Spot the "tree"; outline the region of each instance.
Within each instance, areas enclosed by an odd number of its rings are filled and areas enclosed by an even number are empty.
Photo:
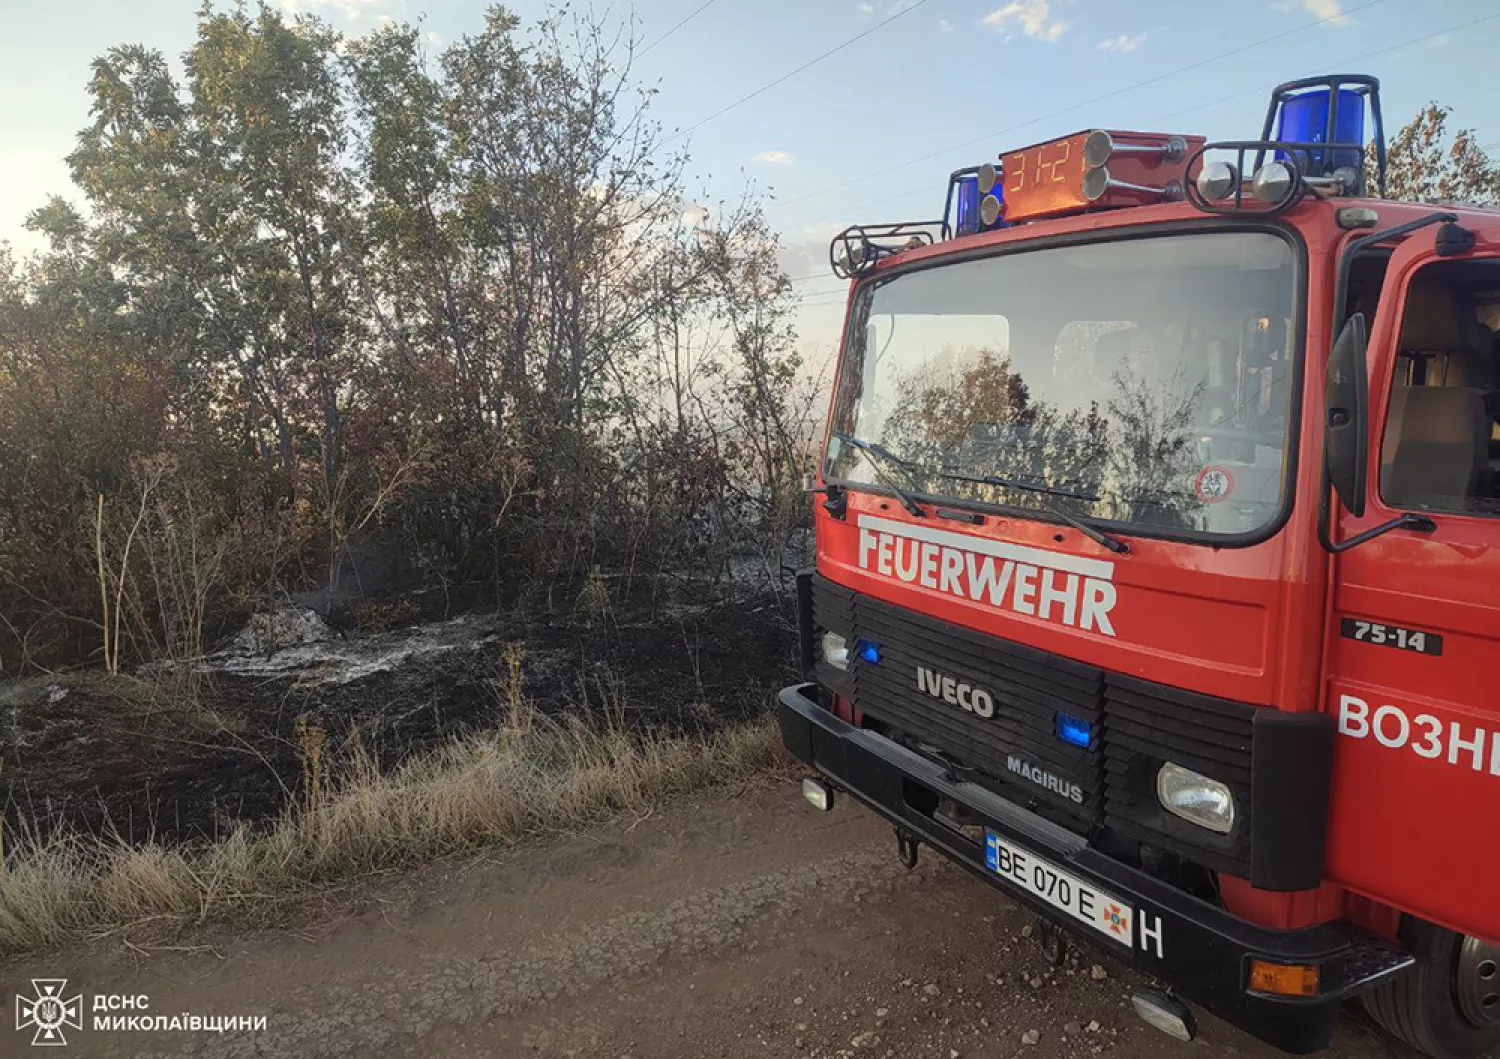
[[[118,563],[112,612],[138,624],[114,646],[182,644],[169,613],[193,613],[192,628],[213,626],[205,609],[299,587],[316,570],[324,599],[363,559],[440,584],[484,578],[494,590],[578,574],[603,561],[655,569],[681,561],[694,528],[730,512],[756,532],[721,535],[721,542],[767,539],[803,516],[806,500],[796,488],[813,410],[792,349],[788,286],[756,198],[710,212],[686,190],[683,151],[671,149],[630,71],[635,42],[597,18],[556,13],[529,27],[495,6],[474,33],[429,56],[418,28],[394,23],[349,41],[318,19],[261,7],[204,5],[180,79],[161,53],[139,43],[109,49],[91,67],[91,116],[67,162],[88,212],[53,198],[31,217],[51,248],[26,265],[0,267],[0,600],[6,619],[97,622],[98,598],[74,567],[100,546]],[[212,570],[226,585],[154,583],[179,550],[227,557]],[[146,507],[151,520],[129,551],[84,529]]]
[[[1433,101],[1390,139],[1387,148],[1387,197],[1405,201],[1492,205],[1500,201],[1500,167],[1485,153],[1472,129],[1460,129],[1449,138],[1446,126],[1452,109]],[[1366,184],[1373,195],[1377,186],[1373,144],[1366,152]]]

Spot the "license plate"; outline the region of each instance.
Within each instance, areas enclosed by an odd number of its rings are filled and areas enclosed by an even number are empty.
[[[1042,857],[986,830],[985,837],[986,864],[989,870],[1025,891],[1032,893],[1076,920],[1129,948],[1133,948],[1134,912],[1127,904],[1081,880]]]

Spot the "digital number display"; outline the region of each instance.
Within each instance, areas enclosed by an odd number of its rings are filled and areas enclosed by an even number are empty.
[[[1082,133],[1029,147],[1002,155],[1004,215],[1009,222],[1077,210],[1090,205],[1084,194],[1083,181],[1085,170],[1083,143],[1089,133]]]

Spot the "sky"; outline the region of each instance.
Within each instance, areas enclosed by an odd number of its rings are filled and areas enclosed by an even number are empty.
[[[735,200],[749,186],[767,195],[767,216],[783,240],[782,264],[797,283],[799,329],[806,344],[827,348],[837,338],[843,287],[827,266],[827,239],[849,223],[932,219],[940,215],[949,171],[994,159],[999,153],[1088,128],[1139,129],[1233,139],[1258,136],[1270,87],[1292,78],[1330,72],[1363,72],[1380,77],[1388,130],[1397,129],[1431,99],[1451,106],[1453,127],[1470,127],[1500,155],[1500,102],[1490,66],[1500,52],[1500,0],[1247,0],[1232,4],[1175,0],[707,0],[595,0],[595,9],[633,22],[642,46],[634,72],[657,89],[653,114],[691,150],[691,189],[700,201]],[[176,58],[190,47],[199,0],[0,0],[6,32],[0,38],[0,239],[25,254],[41,244],[22,222],[54,192],[82,204],[62,162],[88,118],[87,82],[91,60],[115,44],[144,43]],[[370,31],[384,18],[420,22],[434,49],[482,26],[483,0],[269,0],[269,5],[317,15],[351,36]],[[512,0],[508,6],[527,22],[543,14],[546,0]]]

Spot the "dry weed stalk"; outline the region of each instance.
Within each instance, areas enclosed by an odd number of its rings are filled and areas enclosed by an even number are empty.
[[[534,708],[525,697],[523,680],[524,644],[513,642],[505,645],[502,651],[502,659],[506,665],[505,682],[502,692],[506,713],[505,736],[509,739],[523,742],[531,736],[533,730]]]
[[[95,527],[95,544],[97,569],[101,598],[104,662],[109,675],[118,675],[120,660],[120,626],[124,605],[131,550],[137,534],[146,518],[152,494],[160,483],[165,470],[161,463],[154,463],[147,466],[141,482],[140,504],[134,521],[126,537],[121,551],[117,576],[108,570],[104,541],[105,511],[105,497],[101,492],[97,497]],[[113,575],[115,580],[113,600],[110,593],[110,579]]]
[[[309,811],[321,803],[324,777],[327,766],[325,758],[326,730],[303,713],[295,721],[295,733],[306,801]]]
[[[76,836],[25,842],[10,851],[7,870],[0,874],[0,953],[51,947],[89,930],[116,929],[150,919],[154,927],[273,908],[276,901],[311,887],[499,842],[514,842],[542,832],[575,828],[609,814],[643,810],[673,796],[714,785],[760,777],[786,766],[775,725],[762,723],[726,730],[707,738],[633,737],[621,730],[533,716],[524,721],[525,738],[506,733],[466,738],[386,774],[364,755],[335,778],[314,780],[318,795],[292,807],[269,829],[257,834],[242,826],[214,842],[195,846],[129,845],[117,838]],[[326,758],[318,727],[305,723],[310,780]]]

